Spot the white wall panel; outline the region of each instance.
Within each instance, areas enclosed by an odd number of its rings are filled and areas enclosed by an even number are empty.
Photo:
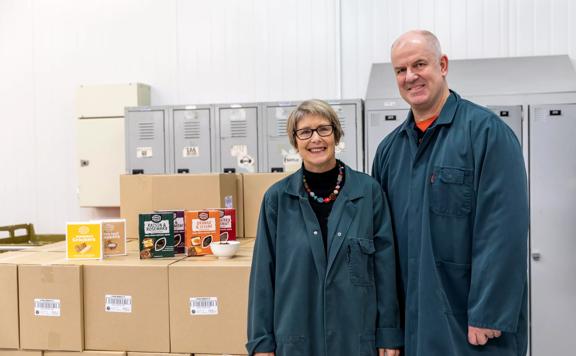
[[[347,10],[342,12],[342,28],[355,35],[370,38],[386,38],[386,41],[374,41],[364,46],[358,46],[363,42],[354,42],[344,32],[342,53],[343,97],[356,97],[365,95],[370,65],[374,62],[389,62],[389,46],[397,36],[410,29],[421,28],[430,30],[438,36],[442,44],[444,52],[453,59],[563,54],[569,54],[576,65],[576,27],[573,20],[576,16],[576,3],[570,0],[411,0],[407,1],[389,0],[378,1],[364,0],[342,0],[342,8]],[[361,24],[371,24],[372,29],[366,29]],[[354,79],[347,73],[355,73]]]

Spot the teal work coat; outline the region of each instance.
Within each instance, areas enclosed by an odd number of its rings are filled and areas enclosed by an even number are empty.
[[[460,98],[452,91],[437,120],[425,133],[422,142],[418,146],[412,112],[403,124],[385,138],[378,148],[373,165],[372,174],[379,182],[388,196],[397,245],[402,296],[399,301],[404,309],[405,349],[404,355],[444,355],[463,356],[470,355],[525,356],[527,345],[527,248],[528,210],[526,174],[520,144],[511,129],[491,111]],[[501,338],[491,340],[484,346],[474,346],[467,343],[467,325],[502,330]]]
[[[328,220],[328,253],[325,252],[320,226],[304,190],[301,170],[276,183],[266,192],[262,203],[250,277],[247,351],[251,355],[255,352],[275,352],[275,356],[377,356],[377,347],[401,347],[403,340],[397,299],[394,243],[387,204],[381,188],[372,177],[346,168],[344,185],[334,204]]]

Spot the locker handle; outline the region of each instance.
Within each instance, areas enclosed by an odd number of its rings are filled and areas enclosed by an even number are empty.
[[[224,168],[223,171],[225,173],[235,173],[236,171],[236,169],[234,168]]]
[[[275,173],[284,172],[284,169],[281,167],[272,167],[271,170],[272,173]]]
[[[132,172],[132,174],[136,175],[137,174],[144,174],[144,170],[142,169],[133,169]]]
[[[541,257],[541,253],[537,251],[536,251],[531,254],[533,260],[536,261],[540,261],[542,256]]]
[[[180,174],[190,173],[189,170],[190,169],[179,169],[178,168],[177,173]]]

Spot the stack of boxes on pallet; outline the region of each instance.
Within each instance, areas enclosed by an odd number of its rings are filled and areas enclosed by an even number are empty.
[[[121,176],[121,217],[126,220],[127,255],[110,257],[100,260],[76,260],[66,259],[66,242],[0,255],[0,356],[43,356],[74,356],[81,353],[86,356],[147,356],[176,354],[181,355],[245,355],[248,282],[259,208],[264,190],[287,174],[204,174],[198,175]],[[209,255],[188,257],[184,254],[159,259],[141,259],[138,238],[138,214],[162,210],[190,210],[225,206],[225,202],[237,210],[237,232],[241,246],[235,258],[224,260]]]

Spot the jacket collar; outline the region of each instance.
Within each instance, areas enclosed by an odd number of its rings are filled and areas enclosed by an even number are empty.
[[[345,183],[341,190],[340,194],[350,200],[354,200],[362,197],[362,191],[360,183],[354,171],[350,167],[345,164]],[[303,183],[303,172],[301,168],[295,172],[295,173],[288,177],[288,181],[285,192],[290,195],[302,198],[307,199],[307,195]]]
[[[456,110],[462,98],[454,91],[450,89],[450,94],[445,103],[441,111],[439,116],[436,120],[431,127],[434,127],[442,125],[450,125],[453,121]],[[402,125],[401,132],[408,132],[414,130],[415,124],[412,110],[410,110],[407,119]]]

